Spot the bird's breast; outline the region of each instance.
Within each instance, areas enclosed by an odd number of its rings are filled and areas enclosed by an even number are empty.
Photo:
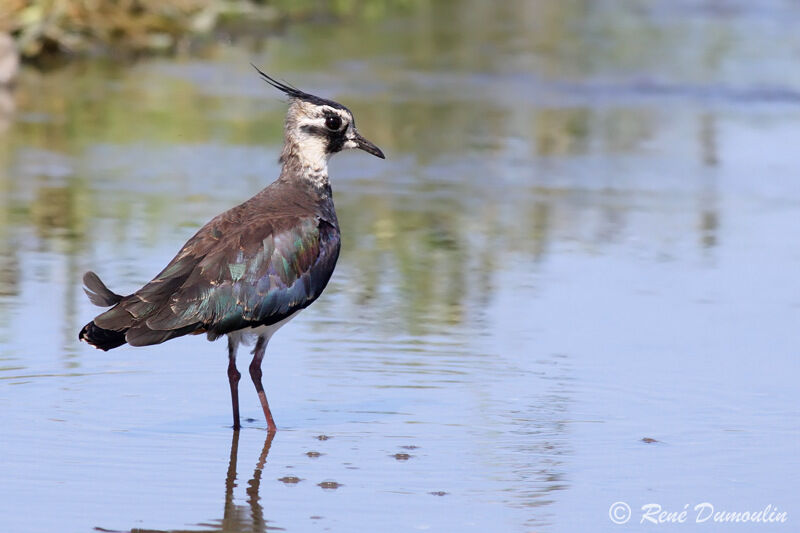
[[[247,327],[234,331],[228,333],[228,336],[237,343],[251,344],[253,339],[261,336],[265,336],[268,342],[271,336],[298,314],[302,310],[301,308],[285,318],[275,323],[268,325],[262,325],[254,327]]]

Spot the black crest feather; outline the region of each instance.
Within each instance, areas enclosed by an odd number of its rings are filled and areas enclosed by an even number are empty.
[[[347,109],[346,107],[334,101],[326,99],[307,93],[296,88],[287,83],[276,80],[262,71],[255,65],[252,62],[251,65],[268,84],[287,94],[290,98],[295,98],[306,101],[316,105],[327,105],[334,108],[343,109]]]

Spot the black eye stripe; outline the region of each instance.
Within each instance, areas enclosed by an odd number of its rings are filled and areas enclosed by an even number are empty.
[[[308,125],[308,124],[300,127],[301,130],[306,133],[314,136],[323,137],[327,138],[331,136],[333,132],[324,127],[313,125]]]
[[[346,140],[345,130],[336,131],[332,131],[326,127],[307,124],[300,127],[300,129],[305,133],[320,138],[325,139],[326,143],[326,151],[329,153],[334,153],[342,150],[347,139]]]

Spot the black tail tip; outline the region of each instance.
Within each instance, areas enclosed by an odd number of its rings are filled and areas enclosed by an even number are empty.
[[[126,343],[125,333],[101,328],[97,326],[94,322],[90,322],[83,327],[79,334],[79,340],[84,341],[97,348],[102,350],[107,351],[120,346]]]

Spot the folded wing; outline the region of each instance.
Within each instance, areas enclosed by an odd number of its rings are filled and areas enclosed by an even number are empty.
[[[97,317],[94,322],[101,328],[125,332],[126,342],[136,346],[155,344],[188,333],[207,332],[211,339],[242,328],[273,324],[309,305],[321,294],[331,276],[338,256],[340,244],[338,228],[322,219],[312,216],[300,218],[292,216],[280,218],[272,217],[259,222],[242,225],[214,221],[195,235],[161,273],[136,293],[124,298],[113,308]]]

